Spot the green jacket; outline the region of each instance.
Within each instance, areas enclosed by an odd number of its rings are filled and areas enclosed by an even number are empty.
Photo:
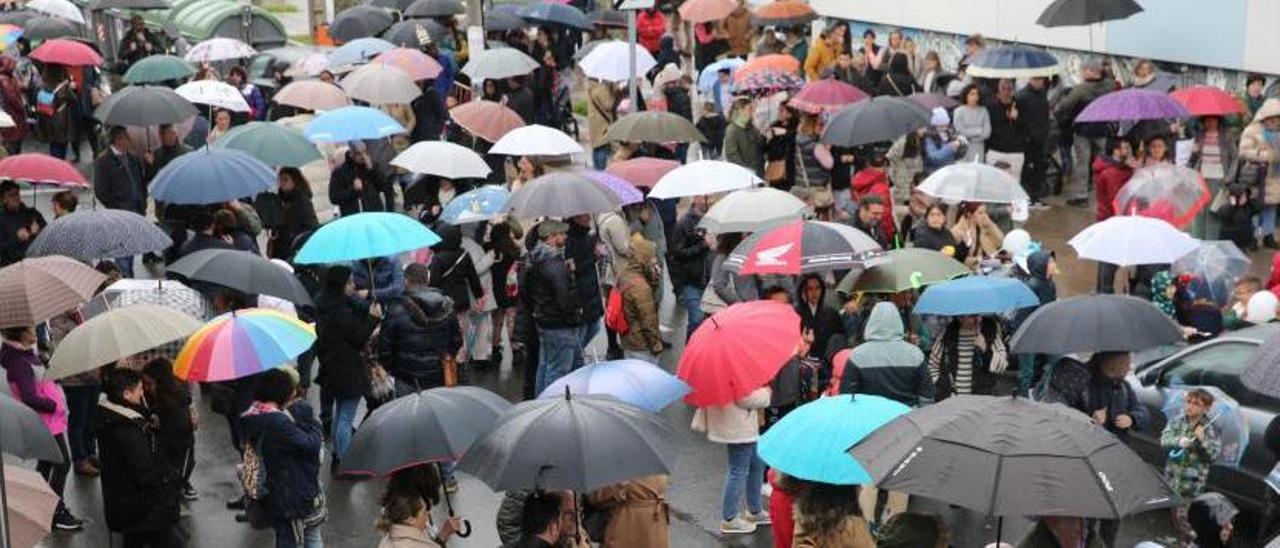
[[[764,175],[764,158],[763,154],[764,138],[761,134],[750,122],[744,127],[731,122],[727,127],[723,148],[724,158],[727,161],[754,171],[759,177]]]

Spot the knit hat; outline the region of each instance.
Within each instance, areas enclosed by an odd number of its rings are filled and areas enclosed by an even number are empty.
[[[935,107],[932,112],[930,123],[933,126],[948,126],[952,123],[949,115],[945,109],[940,107]]]
[[[545,239],[553,235],[566,233],[569,227],[565,222],[552,219],[548,219],[539,224],[537,231],[539,239]]]

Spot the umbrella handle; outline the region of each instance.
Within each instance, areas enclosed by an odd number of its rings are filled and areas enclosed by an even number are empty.
[[[461,538],[466,538],[470,536],[472,531],[470,520],[462,519],[462,527],[459,531],[455,532],[455,535]]]

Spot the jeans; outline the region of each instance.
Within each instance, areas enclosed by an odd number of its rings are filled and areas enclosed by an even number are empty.
[[[722,518],[727,521],[738,515],[742,497],[745,493],[747,508],[752,514],[762,511],[761,492],[763,481],[764,464],[757,454],[755,442],[736,444],[727,444],[728,465],[722,502]]]
[[[596,170],[601,171],[605,170],[612,152],[611,145],[603,145],[592,150],[592,155],[593,165]]]
[[[353,425],[361,398],[344,398],[336,400],[336,408],[332,424],[332,437],[334,445],[334,455],[337,460],[341,460],[351,440],[354,429]]]
[[[688,316],[686,329],[687,341],[691,336],[703,320],[703,313],[701,309],[701,301],[704,289],[691,285],[685,285],[677,288],[677,295],[679,303],[685,308]]]
[[[68,410],[68,427],[67,434],[72,462],[80,462],[96,453],[92,428],[100,390],[100,385],[83,385],[63,386]]]
[[[277,522],[274,528],[276,539],[275,548],[323,548],[323,542],[321,537],[320,524],[318,523],[305,529],[302,535],[302,542],[298,543],[294,530],[292,521]]]
[[[49,145],[49,155],[59,159],[65,160],[68,152],[68,143],[61,143],[51,142]]]
[[[585,349],[589,347],[592,341],[600,332],[603,328],[603,319],[598,319],[588,323],[581,327],[582,331],[581,339],[580,350],[572,366],[571,371],[576,370],[585,365]]]
[[[548,329],[538,328],[539,342],[539,357],[535,390],[535,394],[541,394],[544,389],[556,380],[572,371],[575,364],[580,364],[582,360],[582,335],[584,328],[580,326],[556,329]]]
[[[1277,205],[1263,205],[1260,211],[1254,218],[1254,224],[1261,234],[1262,237],[1274,237],[1276,227],[1277,211]]]

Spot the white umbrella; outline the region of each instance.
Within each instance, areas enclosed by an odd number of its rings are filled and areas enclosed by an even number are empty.
[[[485,50],[478,53],[473,53],[468,62],[462,69],[463,73],[476,80],[491,79],[502,79],[525,75],[535,70],[540,66],[537,61],[517,49],[511,48],[498,48]]]
[[[631,78],[630,65],[630,44],[620,41],[611,41],[598,44],[578,64],[588,77],[611,82],[619,82],[626,81]],[[656,61],[644,47],[635,47],[636,74],[642,76],[646,74],[656,65]]]
[[[957,163],[939,169],[924,180],[917,188],[921,192],[949,203],[970,202],[996,203],[1011,204],[1017,202],[1028,202],[1029,198],[1017,179],[1002,169],[980,163]]]
[[[751,232],[774,224],[802,219],[807,207],[805,203],[791,193],[768,187],[756,187],[733,191],[717,201],[704,215],[698,226],[716,234],[736,232]]]
[[[242,41],[230,38],[216,37],[199,43],[192,47],[184,57],[187,61],[197,63],[204,63],[217,61],[248,58],[253,56],[257,53],[255,49]]]
[[[428,174],[451,179],[474,178],[486,178],[492,170],[480,155],[465,147],[446,141],[422,141],[412,145],[392,159],[391,165],[405,169],[413,173]]]
[[[250,112],[251,108],[240,91],[228,84],[214,80],[199,80],[186,83],[175,89],[175,93],[193,103],[236,112]]]
[[[80,24],[85,24],[86,22],[80,9],[74,4],[67,0],[31,0],[26,3],[25,7],[29,9],[50,15],[67,19]]]
[[[285,71],[285,75],[294,78],[313,78],[318,76],[324,71],[330,69],[328,52],[313,52],[300,59],[295,62]]]
[[[489,152],[493,154],[499,154],[515,156],[553,156],[573,154],[583,152],[582,146],[574,139],[563,132],[553,128],[536,124],[513,129],[496,142]]]
[[[370,64],[359,67],[340,82],[342,87],[350,98],[360,100],[372,105],[399,104],[409,104],[422,95],[422,91],[408,74],[392,65]]]
[[[1081,258],[1123,266],[1151,264],[1169,264],[1197,249],[1199,241],[1182,232],[1166,221],[1148,217],[1121,215],[1090,225],[1071,239],[1068,244],[1075,249]]]
[[[59,344],[50,361],[49,368],[45,375],[46,379],[58,379],[95,369],[100,366],[185,338],[201,327],[201,321],[190,315],[169,306],[150,304],[141,304],[112,310],[96,316],[73,329]]]
[[[764,182],[752,171],[730,162],[711,160],[700,160],[674,169],[659,179],[648,196],[661,199],[712,194],[749,188]]]

